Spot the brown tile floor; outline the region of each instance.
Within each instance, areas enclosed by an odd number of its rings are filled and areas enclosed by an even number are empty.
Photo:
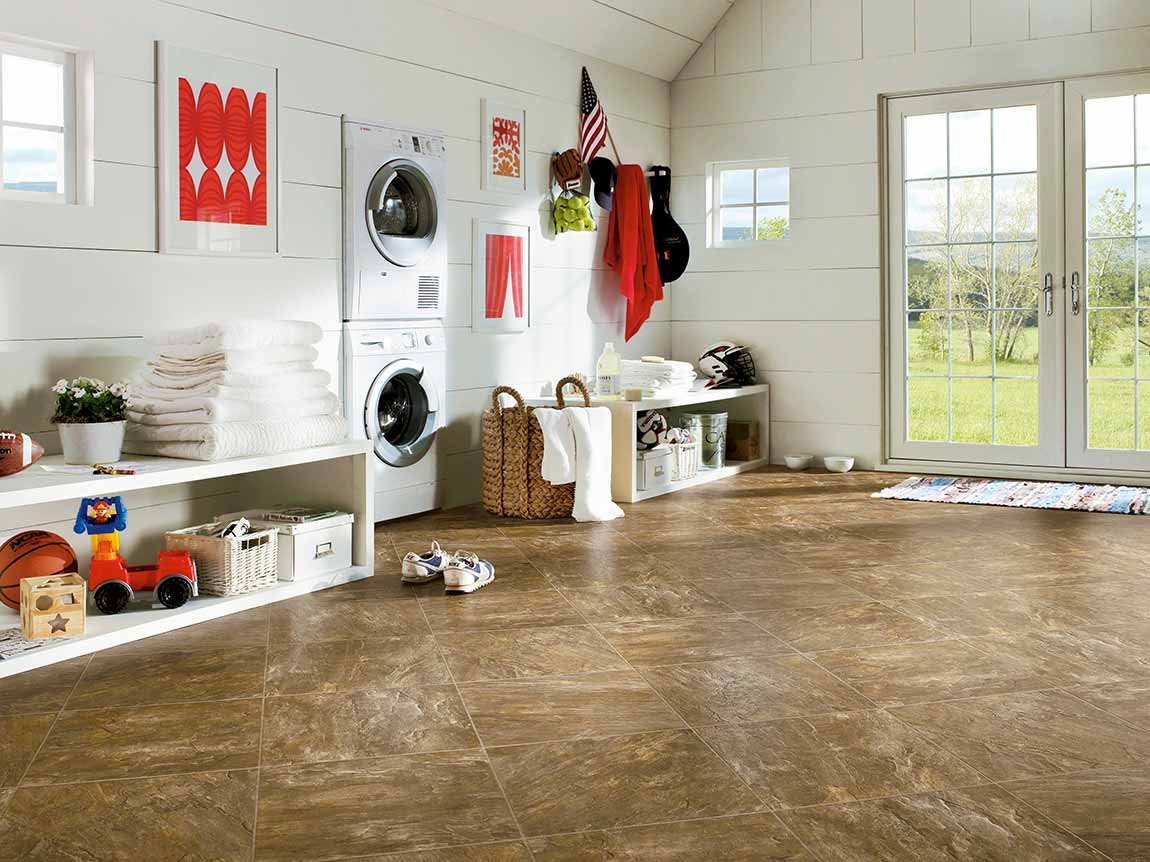
[[[766,472],[629,507],[627,519],[604,525],[517,523],[491,519],[472,507],[386,525],[378,530],[376,578],[0,682],[0,860],[367,860],[401,862],[552,862],[559,860],[789,860],[793,862],[1150,860],[1150,523],[1143,518],[877,501],[868,493],[896,478],[863,473],[841,477]],[[475,550],[497,563],[497,582],[475,596],[444,598],[441,586],[406,587],[397,580],[399,555],[434,539]]]

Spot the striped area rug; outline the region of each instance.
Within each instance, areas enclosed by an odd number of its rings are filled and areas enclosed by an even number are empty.
[[[974,504],[1013,507],[1072,510],[1128,514],[1150,514],[1150,488],[1072,483],[1035,482],[966,478],[912,477],[895,486],[879,491],[871,496],[882,498],[928,502]]]

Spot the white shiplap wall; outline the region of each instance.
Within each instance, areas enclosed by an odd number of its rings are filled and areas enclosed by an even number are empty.
[[[0,202],[0,426],[35,432],[51,447],[49,386],[56,378],[84,373],[111,379],[128,374],[144,351],[139,337],[156,330],[237,315],[313,319],[327,331],[322,362],[335,371],[338,353],[341,217],[340,115],[446,131],[449,151],[449,405],[453,422],[444,437],[446,505],[479,498],[478,414],[491,387],[507,381],[533,387],[570,371],[588,371],[604,340],[621,341],[622,310],[614,276],[601,268],[602,235],[535,236],[533,328],[523,336],[480,336],[470,332],[471,218],[485,216],[547,225],[548,154],[576,144],[579,68],[586,63],[609,111],[612,131],[626,160],[642,163],[667,162],[669,147],[669,84],[431,4],[397,0],[315,3],[298,0],[44,0],[34,3],[0,0],[0,31],[94,51],[96,74],[96,203],[91,208]],[[155,254],[154,40],[164,40],[279,67],[281,118],[282,258],[226,260]],[[528,108],[529,192],[520,196],[480,191],[480,104],[483,97],[522,103]],[[667,353],[670,345],[669,302],[663,302],[627,353]]]
[[[692,359],[710,342],[725,336],[749,344],[772,391],[772,457],[795,451],[855,453],[861,466],[873,466],[881,457],[879,140],[878,99],[880,94],[1056,79],[1150,67],[1150,3],[1145,0],[738,0],[672,84],[672,164],[677,174],[672,207],[693,241],[689,271],[675,286],[672,311],[672,351],[678,359]],[[788,157],[792,165],[791,242],[757,249],[706,249],[704,233],[704,165],[711,160]]]

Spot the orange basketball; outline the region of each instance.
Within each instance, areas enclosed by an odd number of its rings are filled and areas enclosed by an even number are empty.
[[[0,602],[12,609],[19,609],[19,583],[22,578],[48,576],[77,570],[77,559],[69,543],[57,534],[39,530],[21,532],[0,546]]]

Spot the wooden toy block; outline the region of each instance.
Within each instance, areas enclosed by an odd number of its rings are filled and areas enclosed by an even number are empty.
[[[87,594],[85,580],[77,573],[64,573],[43,577],[23,578],[20,583],[20,608],[22,632],[25,638],[31,640],[79,635],[84,632],[86,598]]]

